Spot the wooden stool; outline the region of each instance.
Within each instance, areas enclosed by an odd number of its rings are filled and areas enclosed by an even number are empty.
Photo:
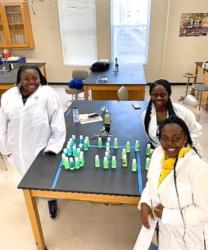
[[[179,101],[184,100],[188,93],[189,83],[190,85],[190,79],[195,79],[196,77],[196,75],[191,73],[186,73],[182,76],[187,78],[186,89],[185,96],[181,96],[179,100]]]
[[[208,91],[208,85],[206,85],[202,83],[197,83],[199,84],[195,84],[192,86],[192,90],[193,89],[198,91],[199,105],[199,111],[201,107],[202,97],[203,92]]]

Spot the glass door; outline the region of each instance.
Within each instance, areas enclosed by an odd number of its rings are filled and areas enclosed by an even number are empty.
[[[21,5],[13,5],[11,6],[5,6],[5,11],[7,19],[10,36],[11,41],[11,45],[15,47],[17,46],[20,47],[25,45],[25,32],[23,18],[21,9]]]
[[[5,30],[3,20],[3,14],[1,6],[0,7],[0,46],[3,47],[6,45],[5,34]]]

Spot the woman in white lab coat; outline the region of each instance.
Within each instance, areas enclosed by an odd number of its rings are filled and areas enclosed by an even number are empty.
[[[171,116],[160,125],[159,132],[159,138],[161,145],[154,150],[151,160],[147,178],[148,178],[145,189],[143,191],[140,202],[141,208],[141,220],[144,228],[148,228],[145,234],[152,234],[155,225],[154,221],[159,220],[159,250],[205,250],[208,245],[208,197],[207,193],[208,187],[208,164],[200,158],[193,146],[191,137],[188,128],[182,119],[175,116]],[[145,250],[149,248],[140,248],[143,243],[143,239],[138,237],[137,243],[134,249],[140,249]],[[151,219],[154,218],[153,223]]]
[[[11,154],[15,165],[19,173],[23,176],[36,158],[40,151],[44,149],[45,152],[57,154],[61,151],[65,140],[66,132],[64,114],[60,101],[56,92],[51,87],[46,86],[47,82],[38,67],[31,65],[20,66],[17,75],[17,85],[4,93],[1,99],[1,111],[0,118],[1,116],[0,133],[0,152],[3,154]]]
[[[170,97],[172,92],[170,83],[166,80],[160,79],[151,84],[150,85],[149,93],[151,98],[148,105],[147,109],[143,112],[142,117],[146,133],[151,143],[154,148],[159,145],[159,141],[157,135],[157,129],[161,122],[171,115],[176,115],[185,121],[189,129],[194,145],[198,150],[201,155],[201,149],[198,140],[201,135],[201,125],[197,122],[195,117],[192,111],[181,105],[176,103],[172,103]]]

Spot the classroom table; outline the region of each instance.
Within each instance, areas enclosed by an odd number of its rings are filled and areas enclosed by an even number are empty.
[[[90,139],[90,145],[89,150],[84,152],[85,166],[78,170],[67,170],[63,168],[61,160],[62,151],[57,155],[48,155],[41,152],[40,153],[19,184],[18,188],[23,189],[25,200],[31,223],[35,240],[37,245],[37,249],[42,250],[46,248],[35,197],[41,197],[87,201],[109,203],[132,204],[137,204],[144,185],[146,181],[146,170],[144,169],[145,159],[145,150],[147,143],[147,139],[141,121],[141,115],[148,103],[143,101],[139,102],[141,109],[134,109],[131,101],[74,101],[69,109],[65,112],[65,116],[67,132],[65,147],[68,140],[73,134],[79,139],[79,135],[88,136]],[[110,169],[106,170],[102,167],[97,170],[94,166],[94,158],[95,154],[102,155],[105,149],[97,149],[97,135],[103,126],[102,121],[87,124],[73,123],[72,110],[74,106],[78,106],[80,114],[84,114],[94,112],[100,113],[103,106],[106,106],[111,114],[112,120],[110,131],[111,139],[117,137],[119,142],[119,148],[116,150],[111,147],[111,155],[116,155],[118,160],[118,165],[116,169]],[[120,158],[121,152],[127,141],[130,141],[132,148],[128,158],[128,168],[120,167]],[[138,169],[135,174],[131,171],[130,162],[136,156]],[[140,151],[135,153],[133,146],[137,138],[140,142]]]
[[[109,70],[102,72],[96,73],[91,71],[88,77],[84,82],[84,94],[85,100],[91,99],[94,100],[118,100],[117,91],[121,86],[125,86],[128,91],[128,100],[144,100],[145,92],[145,85],[148,85],[145,77],[144,70],[143,66],[135,64],[123,64],[119,65],[119,71],[114,73],[114,64],[111,64]]]
[[[16,84],[17,72],[20,66],[25,64],[30,65],[30,64],[39,67],[45,77],[46,77],[46,71],[45,64],[47,63],[13,63],[13,65],[14,69],[10,70],[9,69],[8,64],[1,64],[0,67],[0,95],[7,90],[12,87]],[[2,70],[5,66],[7,70],[6,72]]]

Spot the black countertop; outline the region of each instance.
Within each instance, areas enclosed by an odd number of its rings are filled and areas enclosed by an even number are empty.
[[[13,70],[9,70],[9,63],[7,64],[1,64],[0,67],[0,84],[14,84],[16,83],[17,73],[18,70],[21,65],[34,65],[38,67],[44,66],[46,64],[44,63],[13,63],[14,70],[13,68]],[[3,72],[2,69],[5,68],[6,68],[7,72]]]
[[[90,142],[91,146],[89,150],[84,153],[85,157],[85,165],[82,169],[74,171],[66,170],[61,167],[61,153],[57,155],[46,155],[41,152],[26,174],[23,178],[18,187],[24,189],[33,189],[72,192],[95,193],[103,194],[124,195],[135,196],[139,195],[138,186],[138,174],[131,171],[131,167],[125,168],[118,166],[115,170],[109,169],[105,171],[102,167],[99,169],[94,169],[94,157],[97,153],[102,156],[105,150],[103,149],[96,149],[97,139],[92,139]],[[110,134],[112,134],[112,138],[117,137],[119,141],[120,148],[116,151],[112,147],[111,151],[111,155],[117,155],[117,159],[118,165],[120,165],[120,157],[122,148],[128,139],[133,147],[136,139],[140,141],[141,150],[139,155],[135,155],[133,148],[130,154],[128,157],[129,163],[133,157],[141,157],[142,174],[143,182],[143,187],[146,180],[146,171],[144,170],[145,152],[147,141],[146,135],[141,120],[141,115],[143,111],[147,106],[147,102],[139,101],[141,108],[136,110],[132,107],[132,101],[75,101],[65,114],[67,131],[67,141],[74,133],[78,139],[79,135],[88,136],[91,138],[98,133],[102,126],[102,122],[91,123],[87,124],[78,124],[74,125],[71,111],[74,105],[78,107],[80,113],[88,113],[95,112],[100,113],[101,107],[105,105],[111,113],[112,119]]]

